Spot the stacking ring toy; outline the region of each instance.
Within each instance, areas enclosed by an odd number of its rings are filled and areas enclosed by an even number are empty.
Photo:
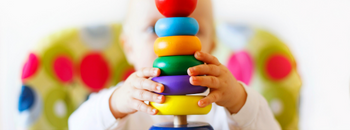
[[[188,122],[188,124],[187,125],[183,125],[179,126],[175,125],[171,122],[166,122],[164,123],[156,124],[151,127],[150,130],[213,130],[212,126],[209,125],[211,124],[200,122]]]
[[[160,83],[164,85],[164,91],[161,93],[159,94],[164,95],[182,95],[189,94],[202,93],[206,91],[207,89],[207,87],[197,86],[192,85],[189,81],[190,76],[186,75],[179,75],[175,76],[165,76],[155,77],[151,79],[154,81]]]
[[[194,18],[186,17],[173,17],[171,18],[163,18],[158,20],[155,25],[155,30],[156,34],[160,37],[170,36],[185,35],[195,35],[198,33],[199,27],[198,23]]]
[[[202,64],[203,64],[203,62],[198,60],[192,55],[181,55],[179,56],[169,56],[159,57],[154,61],[153,66],[154,68],[158,68],[162,71],[161,72],[160,76],[177,75],[187,75],[187,70],[188,68]]]
[[[157,39],[154,44],[154,50],[158,57],[159,56],[164,56],[183,55],[193,55],[196,51],[200,51],[201,49],[201,43],[198,37],[194,36],[170,36],[168,37],[163,37],[157,38]]]
[[[165,96],[165,102],[161,104],[153,102],[150,102],[150,105],[159,111],[157,115],[201,115],[209,113],[211,109],[211,104],[203,108],[199,107],[198,105],[198,101],[203,98],[205,97],[203,96],[191,96],[188,95],[184,96]]]
[[[156,5],[160,13],[162,14],[166,17],[186,17],[190,15],[195,9],[197,4],[197,0],[155,0]]]

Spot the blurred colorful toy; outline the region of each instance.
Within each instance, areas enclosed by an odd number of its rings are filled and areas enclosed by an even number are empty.
[[[222,62],[226,64],[229,69],[236,78],[252,87],[261,93],[267,100],[276,118],[284,130],[285,129],[291,129],[295,130],[298,129],[298,115],[299,93],[301,86],[301,80],[297,70],[296,62],[289,48],[279,39],[270,33],[260,29],[251,28],[247,26],[239,24],[220,23],[217,28],[217,32],[220,42],[225,44],[218,44],[226,47],[220,47],[220,53],[226,52],[226,54],[220,54]],[[222,51],[228,47],[230,51]],[[225,55],[225,57],[221,56]]]
[[[97,92],[102,89],[113,86],[124,79],[133,72],[133,68],[127,63],[123,53],[119,46],[119,34],[121,27],[120,25],[112,25],[110,26],[91,26],[80,29],[76,28],[68,29],[54,34],[43,40],[33,52],[29,54],[27,61],[23,67],[22,76],[23,85],[18,104],[19,118],[18,127],[21,129],[68,129],[68,119],[70,115],[79,105],[85,101],[90,93]]]

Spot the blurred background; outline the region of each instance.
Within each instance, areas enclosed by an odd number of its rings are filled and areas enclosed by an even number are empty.
[[[276,36],[285,43],[293,54],[297,64],[298,70],[302,83],[300,94],[301,96],[299,114],[299,129],[304,130],[337,129],[350,129],[350,101],[349,97],[350,71],[350,1],[342,1],[326,0],[322,1],[312,0],[305,1],[251,0],[240,1],[226,0],[213,0],[215,18],[218,23],[222,21],[249,25],[267,30]],[[37,43],[42,39],[50,34],[66,28],[92,24],[116,23],[121,21],[124,17],[127,6],[127,0],[55,0],[48,1],[42,0],[33,0],[29,1],[21,0],[0,0],[0,129],[15,129],[18,99],[22,85],[21,80],[22,67],[26,60],[31,50],[36,47]]]

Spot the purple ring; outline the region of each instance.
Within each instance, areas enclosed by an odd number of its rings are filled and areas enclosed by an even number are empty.
[[[161,93],[158,94],[165,95],[182,95],[191,94],[202,93],[206,91],[207,89],[207,87],[197,86],[192,85],[189,80],[190,76],[186,75],[176,75],[172,76],[165,76],[155,77],[151,79],[154,81],[160,83],[164,85],[164,91]]]

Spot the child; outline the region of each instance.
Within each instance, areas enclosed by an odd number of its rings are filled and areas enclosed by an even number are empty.
[[[120,83],[115,87],[101,91],[95,94],[91,94],[90,98],[77,109],[71,116],[69,120],[69,128],[73,130],[78,129],[110,129],[137,130],[148,129],[154,124],[162,122],[172,122],[174,116],[154,116],[159,111],[144,103],[144,101],[149,101],[161,103],[165,100],[164,96],[151,92],[161,92],[165,89],[162,84],[155,82],[148,78],[159,76],[160,70],[156,68],[152,68],[152,63],[157,57],[154,52],[153,48],[153,44],[157,37],[153,29],[155,23],[158,19],[163,17],[158,11],[153,0],[131,0],[127,17],[124,24],[124,29],[121,38],[123,48],[127,58],[128,62],[134,65],[136,72],[129,76],[124,83]],[[198,107],[204,107],[213,103],[212,110],[206,115],[189,115],[187,120],[192,121],[208,122],[217,130],[242,129],[264,129],[268,130],[281,129],[274,117],[265,99],[259,94],[250,88],[248,88],[242,83],[236,80],[226,67],[219,62],[214,56],[210,55],[215,46],[215,33],[214,29],[212,9],[210,0],[199,0],[196,9],[190,16],[196,19],[199,23],[200,29],[197,35],[201,41],[202,47],[202,51],[194,53],[196,58],[208,64],[202,65],[189,68],[187,73],[191,76],[190,83],[194,85],[206,86],[211,89],[209,95],[198,102]]]

